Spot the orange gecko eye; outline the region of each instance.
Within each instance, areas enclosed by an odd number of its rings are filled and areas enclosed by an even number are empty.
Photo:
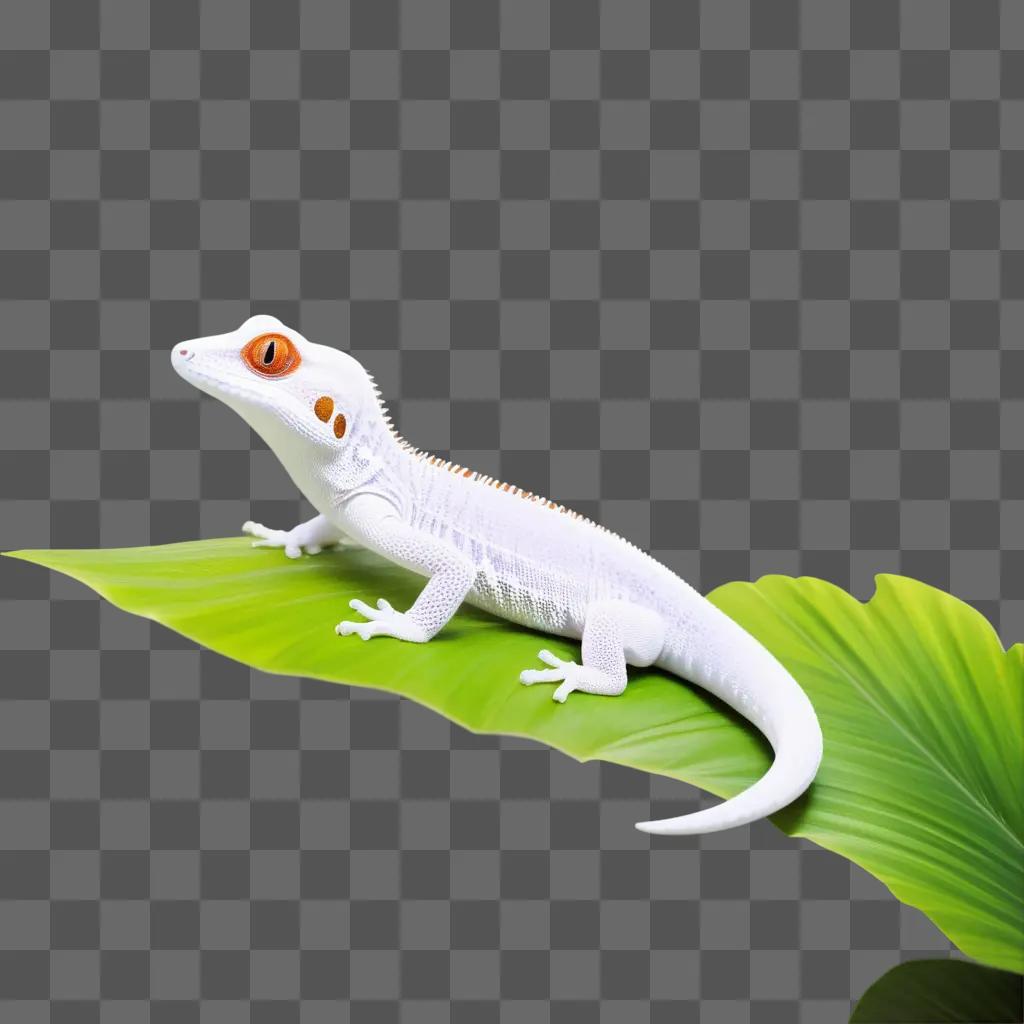
[[[253,370],[266,377],[282,377],[294,371],[299,365],[301,361],[297,348],[285,335],[274,333],[267,333],[254,338],[243,347],[241,354],[247,365]]]

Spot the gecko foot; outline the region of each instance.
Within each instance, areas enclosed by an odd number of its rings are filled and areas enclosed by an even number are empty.
[[[309,524],[300,524],[290,530],[278,530],[247,520],[242,527],[242,533],[259,539],[253,541],[252,547],[283,548],[287,557],[294,559],[299,558],[303,552],[313,555],[323,550],[323,544],[309,528]]]
[[[558,682],[562,684],[553,692],[553,700],[563,704],[570,693],[581,686],[580,671],[581,666],[574,662],[560,659],[547,650],[543,648],[538,654],[538,658],[551,667],[547,669],[535,670],[523,670],[520,675],[520,682],[525,685],[532,685],[539,682]]]
[[[538,658],[551,667],[547,669],[534,670],[528,669],[521,672],[519,681],[525,685],[541,682],[561,682],[552,695],[555,702],[564,703],[570,693],[577,691],[593,694],[610,695],[620,694],[626,688],[625,671],[620,679],[594,666],[579,664],[573,661],[560,659],[545,649],[538,652]]]
[[[335,631],[338,635],[345,636],[355,633],[365,641],[374,636],[388,636],[413,642],[426,642],[429,638],[423,628],[405,613],[399,612],[384,598],[379,598],[375,608],[358,599],[352,599],[349,603],[352,608],[364,616],[368,621],[364,622],[342,621],[337,624]]]

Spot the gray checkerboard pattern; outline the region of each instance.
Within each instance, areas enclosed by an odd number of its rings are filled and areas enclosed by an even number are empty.
[[[1024,4],[991,0],[450,0],[5,0],[0,6],[0,527],[5,547],[121,545],[233,534],[247,517],[287,526],[305,511],[273,457],[230,412],[189,392],[169,371],[168,346],[269,310],[315,339],[350,348],[377,374],[403,432],[418,444],[573,505],[642,545],[702,588],[772,572],[821,575],[866,597],[879,570],[913,574],[973,602],[1012,640],[1024,629]],[[651,842],[632,822],[703,798],[684,787],[612,767],[581,764],[523,742],[474,737],[409,703],[304,680],[265,677],[203,651],[31,566],[0,565],[0,1016],[11,1024],[121,1022],[502,1022],[840,1022],[869,981],[902,958],[948,953],[943,936],[864,873],[765,824],[702,839]]]

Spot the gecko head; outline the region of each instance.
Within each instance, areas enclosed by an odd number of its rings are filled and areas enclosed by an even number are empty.
[[[179,375],[200,390],[230,406],[273,446],[275,439],[300,437],[325,445],[345,444],[351,437],[350,425],[363,418],[362,413],[377,406],[373,382],[360,363],[343,351],[311,342],[270,315],[252,316],[234,331],[177,343],[171,352],[172,366]]]

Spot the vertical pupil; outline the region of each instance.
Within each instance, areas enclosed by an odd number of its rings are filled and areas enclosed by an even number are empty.
[[[264,365],[269,365],[273,363],[274,360],[276,341],[271,339],[264,352],[262,361]]]

